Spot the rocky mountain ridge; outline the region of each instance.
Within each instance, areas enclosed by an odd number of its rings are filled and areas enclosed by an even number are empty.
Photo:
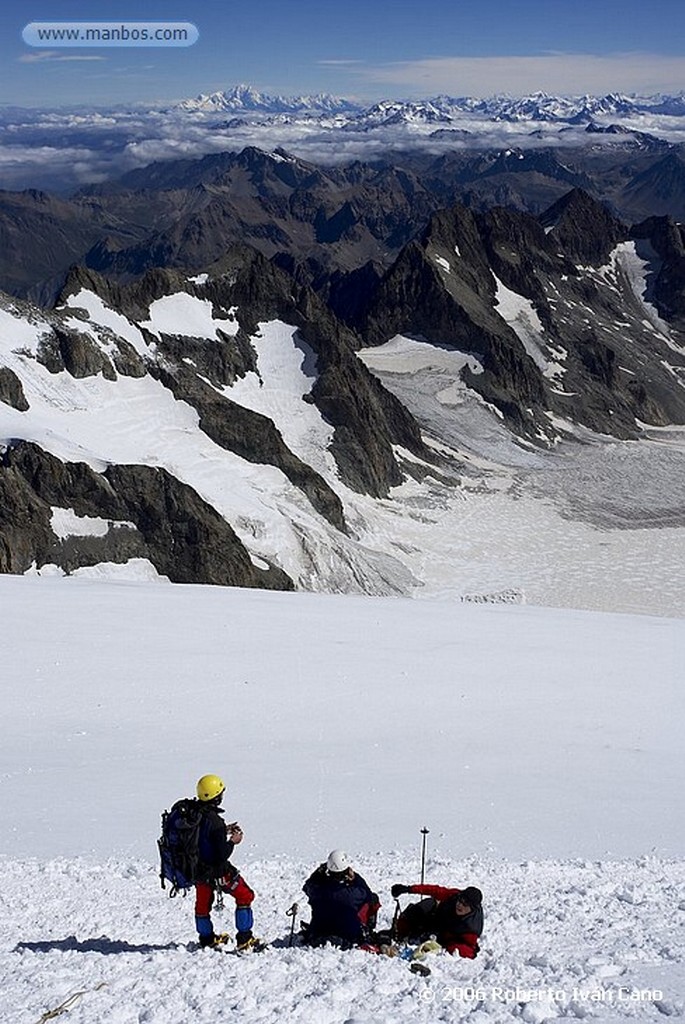
[[[376,239],[386,238],[394,207],[386,201],[384,226],[369,219],[390,182],[416,212],[428,195],[412,173],[356,165],[331,175],[286,155],[247,152],[175,169],[193,180],[197,196],[212,196],[177,233],[159,234],[157,247],[91,249],[90,258],[111,272],[82,265],[71,268],[51,311],[6,296],[0,309],[1,570],[19,573],[51,565],[62,571],[139,559],[170,580],[286,588],[359,589],[369,593],[408,592],[416,583],[410,551],[389,539],[376,551],[369,524],[378,511],[389,516],[406,489],[450,503],[474,473],[471,450],[463,445],[464,409],[475,408],[518,451],[534,454],[585,431],[621,439],[638,439],[646,427],[685,423],[685,238],[682,226],[669,217],[652,217],[630,227],[581,188],[572,188],[538,216],[503,206],[485,210],[459,203],[434,211],[391,258],[327,272],[292,248],[268,254],[249,244],[230,245],[230,231],[204,237],[216,188],[249,186],[254,209],[279,210],[295,236],[295,209],[319,189],[358,188],[341,216],[318,221],[318,246],[336,253],[363,230]],[[392,355],[398,344],[438,368],[415,380]],[[152,218],[157,192],[122,190],[119,198],[148,196]],[[96,534],[78,534],[83,519],[96,521]],[[59,535],[66,516],[77,534]],[[159,188],[159,202],[168,202],[173,189]]]
[[[683,421],[683,256],[683,231],[672,222],[658,217],[629,229],[581,190],[574,190],[538,218],[499,208],[480,215],[460,206],[433,216],[424,234],[407,246],[369,295],[366,309],[356,317],[360,335],[375,345],[397,334],[414,336],[474,354],[481,361],[481,372],[463,371],[469,386],[500,410],[514,430],[532,437],[548,433],[549,412],[619,437],[637,436],[640,422],[658,425]],[[656,303],[648,320],[645,297]]]
[[[585,190],[625,223],[636,223],[655,215],[685,220],[685,164],[678,148],[660,140],[613,153],[548,149],[450,153],[444,156],[406,155],[400,163],[354,163],[326,168],[277,150],[269,154],[251,146],[238,153],[219,153],[196,160],[165,161],[125,174],[120,180],[89,188],[68,200],[33,190],[0,193],[0,287],[12,294],[30,297],[44,305],[54,300],[72,263],[82,263],[109,277],[130,280],[155,267],[197,270],[218,259],[230,244],[248,244],[300,276],[327,300],[330,293],[346,287],[341,278],[372,263],[384,271],[435,212],[458,201],[480,213],[496,205],[539,215],[574,187]]]

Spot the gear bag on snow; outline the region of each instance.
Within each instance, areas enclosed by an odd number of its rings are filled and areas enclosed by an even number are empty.
[[[162,834],[158,841],[161,865],[160,870],[161,887],[166,889],[165,880],[171,883],[171,893],[173,897],[178,891],[191,888],[199,878],[201,867],[199,852],[199,833],[203,812],[201,803],[193,799],[182,799],[174,804],[170,811],[164,811],[162,815]]]

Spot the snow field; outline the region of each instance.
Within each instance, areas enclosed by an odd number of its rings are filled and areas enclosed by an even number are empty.
[[[680,805],[683,693],[678,681],[685,658],[685,623],[681,620],[557,611],[521,606],[480,606],[449,601],[327,596],[87,580],[1,577],[0,610],[5,630],[0,771],[8,826],[1,850],[22,858],[48,847],[51,856],[104,855],[146,856],[162,808],[185,794],[206,770],[228,774],[230,816],[241,820],[254,856],[283,852],[319,859],[335,846],[375,851],[401,844],[410,823],[423,823],[427,802],[445,854],[455,847],[484,855],[519,857],[679,855],[685,836],[685,822],[662,813]],[[89,801],[86,828],[78,796],[83,778],[104,800]]]
[[[264,954],[242,957],[193,949],[193,896],[169,900],[159,887],[155,866],[148,862],[107,860],[2,861],[5,898],[0,905],[0,969],[5,980],[0,998],[2,1019],[29,1024],[76,992],[84,992],[68,1011],[71,1022],[151,1022],[232,1020],[270,1022],[284,1019],[311,1024],[390,1024],[395,1021],[484,1021],[506,1024],[517,1018],[533,1024],[558,1017],[595,1021],[658,1021],[683,1014],[685,940],[682,895],[685,873],[684,863],[647,858],[631,862],[547,861],[518,863],[477,858],[455,861],[428,858],[428,878],[439,882],[470,881],[485,890],[486,926],[480,955],[474,962],[439,954],[428,959],[433,974],[426,980],[410,973],[408,962],[358,951],[288,947],[290,923],[284,912],[296,898],[306,920],[306,901],[299,889],[315,863],[277,857],[240,864],[256,892],[255,911],[258,932],[275,943]],[[393,881],[416,878],[418,852],[397,851],[358,858],[355,865],[382,897],[381,923],[389,925],[394,908],[388,890]],[[217,928],[233,929],[232,902],[227,900],[225,910],[213,912]]]
[[[333,429],[324,420],[317,407],[302,401],[304,395],[309,394],[316,379],[316,355],[306,343],[297,337],[297,329],[279,321],[258,323],[258,333],[251,341],[256,352],[259,377],[252,371],[223,392],[230,400],[272,419],[280,431],[286,444],[292,452],[333,481],[338,481],[336,464],[328,449],[333,435]]]
[[[218,340],[217,328],[221,328],[226,333],[232,335],[237,333],[239,325],[235,319],[227,320],[214,320],[212,303],[207,299],[200,299],[184,292],[179,292],[156,299],[149,306],[149,321],[141,322],[141,326],[146,328],[158,337],[162,334],[175,335],[182,334],[189,337]]]

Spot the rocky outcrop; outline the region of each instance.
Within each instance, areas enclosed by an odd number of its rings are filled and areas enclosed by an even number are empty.
[[[169,268],[158,268],[149,271],[136,280],[124,284],[106,276],[85,265],[75,265],[70,268],[56,302],[58,307],[64,304],[69,296],[78,294],[82,289],[93,292],[101,298],[107,306],[122,313],[134,322],[147,319],[150,303],[161,296],[192,289],[185,274]]]
[[[13,371],[7,367],[0,366],[0,401],[22,412],[29,410],[29,404],[25,396],[21,381]]]
[[[65,370],[77,379],[96,375],[101,372],[106,379],[116,380],[116,372],[112,364],[100,347],[84,333],[55,326],[50,334],[42,338],[37,351],[37,359],[52,373],[58,373]]]
[[[148,558],[160,574],[170,577],[171,582],[212,584],[273,589],[293,589],[292,580],[279,568],[258,569],[228,523],[190,487],[164,470],[142,466],[109,466],[101,475],[83,463],[64,463],[32,443],[19,442],[6,449],[0,462],[0,572],[22,573],[33,565],[56,564],[67,571],[105,561],[123,562],[132,557]],[[106,536],[62,540],[54,534],[50,524],[52,507],[71,509],[78,515],[110,520],[110,528]],[[121,528],[113,523],[133,524]]]

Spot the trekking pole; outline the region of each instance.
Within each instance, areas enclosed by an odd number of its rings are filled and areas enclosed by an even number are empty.
[[[292,948],[296,919],[299,907],[296,901],[286,912],[286,916],[291,917],[291,923],[288,946]]]
[[[425,880],[426,847],[427,840],[427,836],[429,833],[429,829],[424,826],[421,830],[422,839],[421,862],[421,885],[423,885]]]

